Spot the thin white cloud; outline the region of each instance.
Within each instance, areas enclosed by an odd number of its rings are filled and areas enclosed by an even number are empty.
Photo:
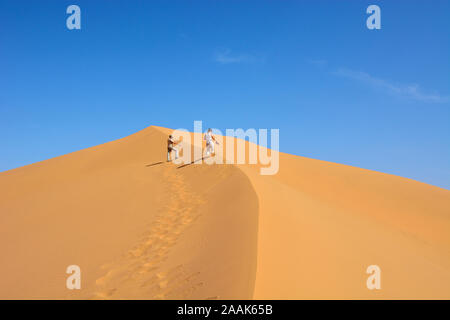
[[[215,61],[221,64],[246,63],[252,63],[263,62],[264,60],[265,59],[248,54],[233,54],[230,49],[224,49],[226,50],[219,51],[215,53],[214,58]]]
[[[396,84],[386,80],[379,78],[373,76],[365,72],[351,70],[346,68],[340,68],[333,72],[333,74],[343,77],[355,80],[366,84],[370,86],[379,88],[389,93],[399,96],[407,97],[416,100],[425,102],[436,103],[445,103],[450,101],[450,97],[441,95],[437,93],[426,93],[422,90],[418,84],[413,84],[409,85],[403,84]]]

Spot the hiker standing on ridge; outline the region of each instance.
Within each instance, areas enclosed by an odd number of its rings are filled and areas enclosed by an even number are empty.
[[[206,156],[208,156],[211,154],[215,154],[214,147],[214,143],[219,144],[216,140],[214,136],[212,134],[212,130],[210,127],[207,131],[207,132],[204,137],[204,140],[206,140]]]
[[[173,150],[175,153],[175,160],[178,159],[178,148],[175,148],[175,144],[176,146],[180,141],[181,140],[176,141],[174,140],[172,135],[169,135],[169,137],[167,141],[168,150],[167,151],[167,160],[168,162],[172,160],[170,160],[170,155]]]

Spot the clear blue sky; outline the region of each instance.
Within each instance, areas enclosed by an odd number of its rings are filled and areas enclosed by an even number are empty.
[[[194,120],[202,120],[205,127],[228,128],[280,128],[280,151],[399,175],[450,189],[450,1],[232,1],[95,1],[36,1],[0,0],[0,172],[123,137],[151,125],[191,129]],[[381,30],[367,30],[365,9],[372,3],[381,6]],[[81,30],[67,30],[66,25],[66,7],[74,3],[81,7]]]

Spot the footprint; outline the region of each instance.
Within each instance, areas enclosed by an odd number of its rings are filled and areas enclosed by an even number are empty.
[[[144,233],[137,244],[123,258],[113,263],[103,265],[103,269],[109,270],[105,275],[95,281],[97,287],[104,288],[111,282],[123,285],[128,288],[135,285],[142,291],[142,296],[150,296],[156,299],[172,298],[181,294],[191,292],[203,284],[202,282],[191,284],[200,273],[187,274],[182,264],[165,271],[161,271],[162,264],[168,259],[171,251],[184,231],[197,220],[200,215],[196,214],[196,208],[204,202],[197,194],[193,194],[186,185],[181,175],[173,174],[173,168],[167,167],[164,174],[171,187],[168,193],[171,197],[170,204],[161,208],[160,213],[153,221],[149,230]],[[121,285],[112,289],[97,290],[93,298],[106,299],[120,291]]]

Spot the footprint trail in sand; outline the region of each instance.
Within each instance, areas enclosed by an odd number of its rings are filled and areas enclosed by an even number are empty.
[[[93,299],[115,299],[124,296],[130,299],[130,291],[137,299],[173,299],[185,297],[198,287],[204,284],[195,280],[200,272],[188,273],[182,264],[171,266],[167,263],[171,250],[177,243],[185,230],[191,226],[199,216],[197,208],[205,202],[199,195],[192,192],[187,186],[181,172],[177,171],[175,166],[165,164],[163,170],[165,184],[169,197],[166,204],[154,221],[149,231],[144,234],[141,240],[120,259],[115,262],[101,267],[106,270],[105,275],[96,280],[96,287]]]

